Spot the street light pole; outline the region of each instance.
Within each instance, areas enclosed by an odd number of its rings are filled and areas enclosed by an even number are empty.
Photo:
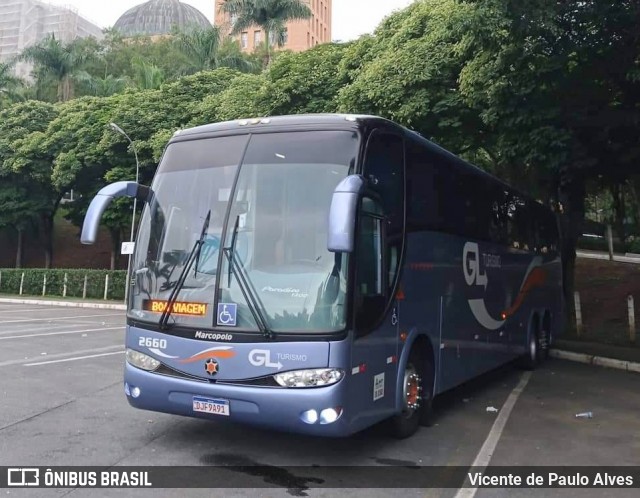
[[[110,128],[117,133],[125,137],[132,147],[134,153],[136,164],[136,183],[139,183],[139,161],[136,147],[134,143],[125,131],[115,123],[110,123]],[[131,268],[131,253],[128,256],[128,266],[126,279],[125,296],[125,303],[128,304],[128,300],[130,281],[129,283]],[[130,238],[130,242],[134,242],[134,231],[136,214],[137,204],[137,199],[135,196],[134,199]]]

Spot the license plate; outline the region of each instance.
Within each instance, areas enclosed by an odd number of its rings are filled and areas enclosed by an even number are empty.
[[[193,408],[194,412],[198,412],[211,414],[225,416],[230,416],[229,401],[221,399],[215,399],[193,396]]]

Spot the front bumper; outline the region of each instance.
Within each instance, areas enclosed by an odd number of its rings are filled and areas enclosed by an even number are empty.
[[[347,378],[344,378],[335,385],[317,388],[299,389],[276,388],[221,384],[194,381],[162,375],[141,370],[126,363],[124,380],[130,394],[135,387],[139,388],[139,395],[135,398],[128,393],[127,398],[132,406],[141,409],[224,422],[228,421],[248,424],[270,429],[313,435],[339,437],[347,436],[355,432],[349,423],[348,413],[343,410],[341,415],[335,422],[328,424],[315,423],[310,424],[303,421],[300,415],[309,410],[316,410],[319,414],[323,409],[345,407]],[[193,412],[193,396],[201,396],[230,400],[230,417]]]

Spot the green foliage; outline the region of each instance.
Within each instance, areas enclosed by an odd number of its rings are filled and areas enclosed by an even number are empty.
[[[580,249],[596,251],[603,252],[608,252],[608,243],[605,237],[599,238],[585,237],[581,237],[577,243],[577,248]],[[614,252],[624,254],[625,250],[623,244],[618,241],[619,240],[614,239],[613,246],[614,244]]]
[[[336,112],[337,108],[336,98],[341,88],[347,81],[336,73],[336,69],[342,62],[349,48],[347,44],[325,44],[301,53],[283,53],[270,65],[266,72],[265,104],[270,114],[278,115],[291,114]],[[254,91],[248,95],[258,93]]]
[[[640,254],[640,237],[633,237],[628,244],[627,249],[629,253],[638,254]]]
[[[375,37],[365,37],[354,44],[344,57],[340,73],[352,81],[341,89],[339,99],[340,111],[380,115],[415,129],[427,137],[458,153],[478,149],[483,129],[478,113],[465,103],[458,87],[458,79],[465,62],[462,46],[465,34],[472,16],[472,6],[453,0],[423,0],[387,18],[377,31]],[[360,63],[354,62],[354,57],[359,57]]]
[[[103,78],[98,76],[93,76],[85,71],[80,71],[77,76],[76,81],[82,88],[81,92],[84,94],[99,97],[105,97],[120,93],[130,85],[130,80],[126,77],[116,77],[110,74]]]
[[[14,102],[22,100],[22,97],[20,91],[24,84],[24,82],[12,74],[13,68],[11,64],[0,62],[0,110]]]
[[[218,93],[206,97],[198,108],[198,114],[193,124],[203,124],[250,117],[262,116],[270,114],[266,108],[264,96],[265,80],[264,75],[252,75],[248,74],[238,76],[232,80],[226,88]]]
[[[178,48],[189,62],[189,73],[226,67],[242,71],[247,71],[252,69],[251,65],[248,60],[242,53],[238,42],[230,38],[223,39],[220,28],[216,26],[209,28],[197,28],[176,34],[176,41]]]
[[[126,277],[126,271],[67,269],[46,270],[38,269],[0,269],[0,293],[16,295],[20,293],[20,284],[22,280],[22,295],[43,296],[44,277],[46,276],[46,291],[45,296],[63,296],[66,276],[67,297],[83,297],[86,276],[87,283],[86,288],[86,298],[93,299],[104,299],[105,277],[109,275],[109,289],[107,298],[113,300],[123,300],[124,296]]]
[[[42,102],[30,101],[14,105],[0,112],[0,207],[0,226],[10,226],[16,228],[24,228],[30,224],[36,223],[41,216],[51,212],[53,192],[51,186],[50,168],[37,155],[30,152],[34,147],[37,140],[55,117],[57,113],[53,105]]]
[[[150,183],[168,139],[180,128],[237,118],[300,113],[339,112],[378,114],[406,125],[542,200],[556,195],[558,186],[572,195],[564,210],[574,216],[569,226],[578,232],[590,179],[598,178],[598,185],[619,185],[635,174],[640,160],[640,71],[637,29],[640,7],[637,1],[570,0],[565,2],[496,0],[421,0],[385,19],[374,33],[349,44],[325,44],[303,53],[280,52],[271,60],[269,45],[253,56],[253,69],[235,41],[221,38],[218,29],[192,31],[154,40],[142,37],[126,41],[111,31],[101,43],[90,39],[64,44],[51,37],[24,54],[36,64],[36,85],[23,94],[65,100],[73,94],[92,95],[51,106],[38,101],[10,105],[4,98],[13,84],[4,65],[0,69],[0,145],[0,226],[22,227],[51,218],[63,192],[73,189],[83,197],[69,208],[69,218],[80,224],[90,198],[109,181],[134,179],[136,171],[135,151],[139,156],[141,183]],[[297,0],[229,0],[223,8],[237,16],[236,32],[251,23],[268,33],[281,34],[286,20],[308,16],[308,8]],[[110,207],[105,219],[115,241],[129,226],[131,203],[122,199]],[[115,121],[135,141],[133,145],[107,125]],[[257,70],[265,61],[271,61],[259,75],[240,72]],[[640,205],[640,187],[635,189],[634,206]]]
[[[132,64],[134,72],[133,81],[136,88],[140,90],[154,90],[159,88],[165,82],[165,75],[163,70],[159,67],[142,59],[136,59]]]

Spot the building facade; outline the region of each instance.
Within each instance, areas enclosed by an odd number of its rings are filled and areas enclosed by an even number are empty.
[[[320,44],[331,42],[332,38],[332,0],[305,0],[312,12],[312,17],[307,20],[292,21],[286,24],[285,41],[282,49],[298,52],[303,51]],[[259,27],[255,26],[235,36],[244,52],[252,52],[264,42],[264,33]],[[225,0],[214,0],[215,25],[220,27],[230,34],[233,26],[232,19],[220,9]]]
[[[81,16],[71,8],[54,6],[35,0],[0,0],[0,62],[7,62],[15,59],[26,47],[36,44],[50,34],[54,34],[61,41],[68,42],[74,39],[92,36],[98,39],[103,37],[102,29]],[[22,77],[28,77],[31,71],[31,65],[24,62],[18,62],[15,66],[15,73]]]

